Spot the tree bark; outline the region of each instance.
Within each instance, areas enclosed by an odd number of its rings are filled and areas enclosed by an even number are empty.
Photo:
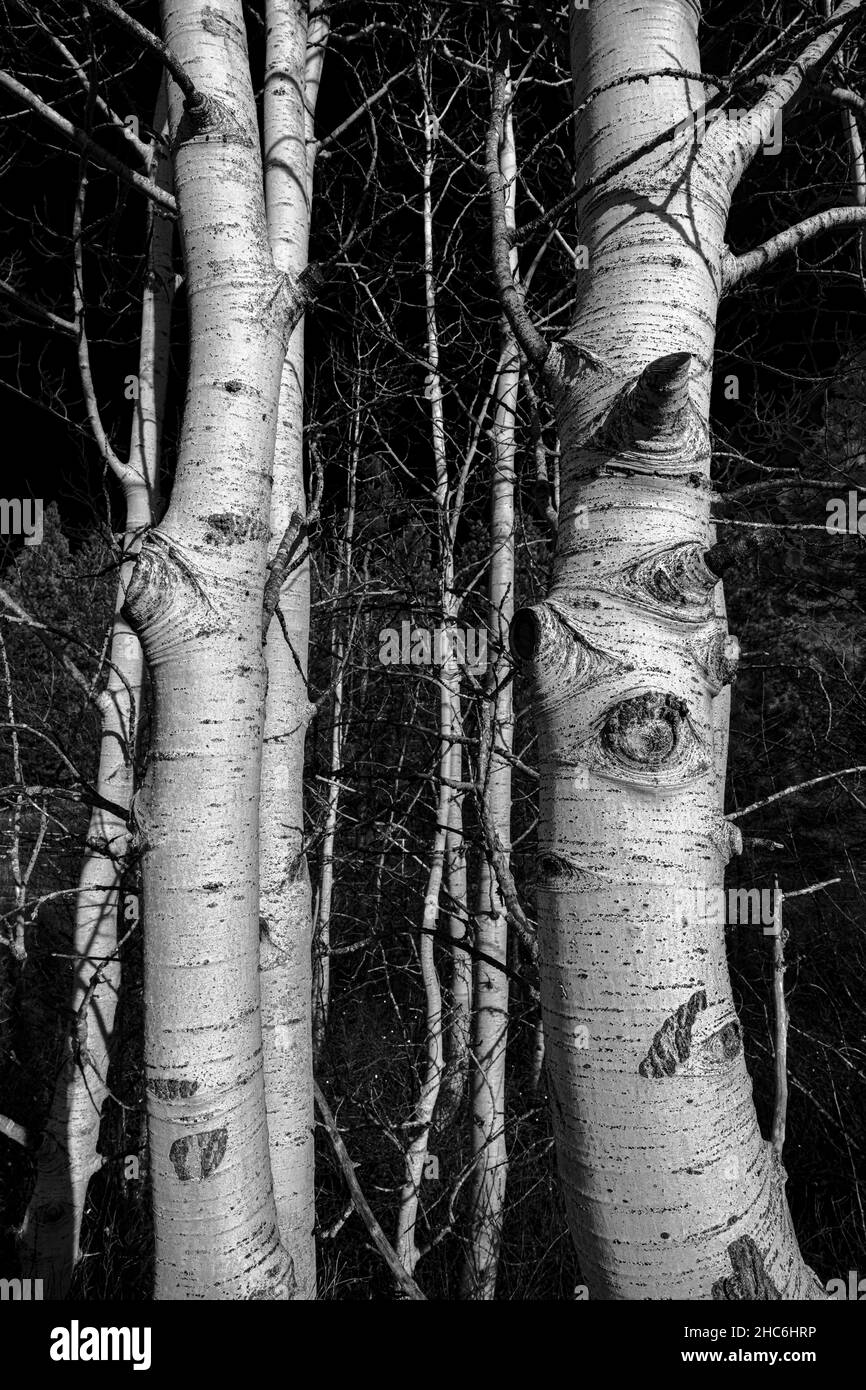
[[[479,764],[479,795],[485,800],[485,821],[497,836],[507,860],[511,842],[511,754],[513,739],[513,707],[508,652],[508,633],[514,610],[515,552],[514,499],[515,477],[515,426],[520,373],[519,349],[509,324],[504,320],[493,426],[493,480],[491,494],[491,555],[488,595],[491,648],[487,682],[490,705],[482,734]],[[505,1091],[509,996],[508,975],[481,958],[475,962],[475,1005],[472,1040],[473,1067],[470,1136],[474,1165],[470,1186],[470,1242],[463,1274],[463,1297],[490,1300],[494,1298],[504,1215],[508,1160],[505,1136]],[[485,956],[506,965],[508,946],[508,913],[490,858],[484,854],[479,865],[476,948]],[[517,170],[511,112],[506,116],[498,161],[505,184],[506,226],[514,228]],[[517,251],[511,250],[511,273],[517,273]]]
[[[613,0],[571,13],[580,238],[589,251],[589,270],[578,274],[576,315],[566,340],[536,354],[552,390],[562,444],[561,505],[552,586],[545,603],[514,616],[513,647],[532,672],[540,748],[539,923],[546,1058],[562,1181],[583,1277],[596,1299],[821,1298],[821,1287],[799,1254],[784,1194],[785,1174],[758,1129],[725,958],[723,925],[710,910],[739,837],[722,817],[727,736],[727,684],[736,664],[736,645],[727,633],[720,587],[702,557],[712,544],[708,411],[725,226],[732,188],[745,162],[744,143],[714,124],[698,146],[687,118],[707,100],[700,82],[648,75],[673,66],[699,72],[698,5],[691,0]],[[512,307],[513,322],[532,352],[538,347]]]
[[[264,639],[268,676],[260,795],[261,975],[264,1060],[271,1161],[280,1234],[294,1261],[298,1298],[316,1298],[313,1126],[314,1116],[311,1034],[311,959],[310,886],[304,846],[303,781],[305,740],[310,711],[307,683],[310,579],[306,535],[297,533],[278,604],[279,620],[270,624]],[[276,266],[296,276],[307,266],[315,146],[312,141],[316,95],[327,33],[327,18],[303,0],[269,0],[264,106],[266,203],[270,243]],[[304,396],[304,329],[301,321],[291,336],[281,379],[270,516],[269,559],[273,560],[287,527],[306,514],[303,462]]]
[[[21,1232],[22,1260],[28,1272],[43,1279],[46,1297],[59,1300],[67,1296],[77,1258],[88,1183],[103,1162],[97,1150],[102,1109],[108,1093],[107,1081],[120,976],[118,917],[130,845],[129,824],[120,813],[95,805],[91,815],[77,893],[73,949],[76,960],[70,1010],[73,1023],[38,1157],[36,1182]],[[107,681],[98,699],[101,716],[100,747],[96,789],[100,797],[120,808],[129,807],[133,791],[134,763],[143,684],[143,656],[139,640],[121,612],[145,529],[153,522],[158,480],[158,463],[168,365],[170,320],[174,286],[172,247],[174,224],[148,207],[148,271],[143,294],[138,379],[127,461],[122,464],[112,456],[124,493],[126,511],[121,564],[110,643]],[[146,169],[159,187],[171,191],[170,162],[154,141]],[[164,88],[154,115],[154,130],[167,137]],[[128,898],[130,921],[138,912],[137,899]]]
[[[261,631],[277,410],[287,339],[304,306],[299,286],[274,265],[267,236],[259,137],[240,0],[163,0],[163,35],[204,98],[184,108],[174,87],[170,102],[175,181],[189,304],[190,360],[184,417],[172,501],[160,527],[147,533],[129,589],[126,609],[141,639],[152,678],[154,709],[152,750],[144,784],[134,804],[145,902],[145,1063],[155,1237],[156,1299],[290,1298],[296,1286],[292,1262],[280,1239],[272,1186],[263,1076],[259,967],[259,804],[265,681]]]

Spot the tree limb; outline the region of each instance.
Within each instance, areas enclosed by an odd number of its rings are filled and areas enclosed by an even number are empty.
[[[140,45],[157,55],[184,95],[186,109],[191,112],[202,109],[206,102],[205,96],[198,91],[185,68],[169,45],[127,13],[113,0],[88,0],[92,8],[96,8],[137,39]]]
[[[862,0],[844,0],[831,19],[826,22],[800,55],[772,82],[764,96],[736,123],[720,120],[714,123],[704,143],[702,155],[715,159],[727,154],[736,156],[729,164],[728,188],[732,191],[772,130],[776,117],[799,94],[811,72],[822,63],[831,58],[848,36],[852,21],[858,18]]]
[[[391,1272],[397,1285],[408,1299],[416,1301],[427,1301],[425,1296],[413,1278],[406,1271],[383,1231],[365,1197],[358,1181],[353,1164],[339,1131],[333,1114],[318,1084],[314,1081],[315,1100],[324,1126],[328,1134],[356,1208],[366,1226],[375,1245]]]
[[[788,787],[756,802],[727,814],[725,819],[729,821],[735,820],[754,811],[762,808],[784,797],[825,782],[835,780],[845,776],[866,772],[866,765],[857,765],[831,773],[819,776]],[[785,896],[794,896],[790,894]]]
[[[813,237],[825,231],[834,229],[866,226],[866,207],[854,205],[824,210],[802,221],[771,238],[760,246],[740,256],[726,253],[722,261],[722,288],[725,292],[749,276],[771,264],[790,251],[795,249]]]
[[[91,159],[142,193],[173,216],[177,215],[176,200],[151,180],[131,169],[56,111],[33,92],[7,73],[0,70],[0,85],[28,106],[45,121],[63,133],[68,140]]]
[[[0,280],[0,294],[32,316],[40,319],[59,332],[74,336],[76,332],[76,325],[71,321],[64,319],[48,310],[17,290],[5,280]]]
[[[488,127],[485,150],[485,162],[491,209],[493,270],[500,302],[515,335],[528,360],[539,369],[545,369],[552,348],[536,327],[525,305],[523,294],[515,282],[511,264],[512,234],[508,226],[504,180],[500,165],[500,145],[502,140],[508,95],[507,59],[508,45],[507,30],[501,30],[499,62],[494,70],[490,121]]]

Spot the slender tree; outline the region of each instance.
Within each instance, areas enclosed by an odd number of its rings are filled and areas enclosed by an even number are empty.
[[[311,707],[307,687],[310,599],[308,527],[304,474],[304,329],[301,321],[292,332],[281,377],[272,482],[264,633],[267,679],[260,799],[260,902],[262,1018],[270,1151],[280,1236],[294,1262],[298,1297],[315,1298],[313,1107],[311,1040],[311,939],[309,879],[304,848],[303,781],[305,735]],[[268,0],[264,98],[265,192],[270,244],[276,269],[297,279],[307,267],[315,158],[315,109],[329,29],[328,7],[313,0]]]
[[[126,927],[138,923],[138,904],[133,894],[122,895],[123,876],[129,869],[130,834],[128,812],[133,791],[137,735],[143,695],[143,654],[137,637],[123,613],[126,593],[145,530],[153,523],[158,499],[158,469],[168,367],[170,317],[175,281],[172,252],[173,222],[157,216],[148,203],[147,270],[143,292],[139,360],[127,458],[120,459],[110,444],[100,417],[91,369],[85,313],[84,228],[86,161],[82,161],[73,243],[75,325],[80,373],[92,431],[105,463],[121,483],[126,511],[122,553],[105,686],[98,697],[101,721],[96,791],[101,801],[92,810],[77,893],[74,931],[75,975],[70,1007],[72,1021],[65,1057],[38,1153],[36,1182],[20,1235],[25,1268],[42,1279],[48,1297],[64,1298],[76,1263],[88,1183],[103,1162],[97,1149],[103,1105],[107,1095],[112,1036],[120,979],[119,949],[121,903],[126,901]],[[156,140],[144,146],[143,171],[160,187],[170,191],[171,178],[167,147],[166,104],[163,84],[153,120]]]
[[[505,1072],[508,1034],[509,980],[503,968],[508,956],[508,915],[491,856],[485,854],[480,861],[477,888],[475,995],[472,1038],[472,1105],[470,1137],[474,1163],[470,1189],[470,1245],[463,1277],[464,1297],[494,1298],[504,1210],[508,1160],[505,1135]],[[506,317],[501,327],[501,356],[497,378],[492,434],[493,471],[490,514],[490,568],[488,585],[490,649],[487,676],[487,701],[482,724],[478,795],[483,805],[482,824],[506,863],[511,840],[511,756],[513,741],[512,683],[508,650],[508,632],[515,605],[515,440],[520,367],[518,344]],[[517,170],[512,111],[510,104],[503,125],[498,157],[504,192],[506,226],[513,231],[515,221]],[[510,273],[517,272],[517,249],[510,252]]]

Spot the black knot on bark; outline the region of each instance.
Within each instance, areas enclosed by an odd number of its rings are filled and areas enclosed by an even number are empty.
[[[206,94],[200,91],[194,91],[184,100],[184,116],[181,120],[185,121],[190,134],[201,134],[213,124],[215,112],[213,104]]]
[[[705,553],[704,559],[707,566],[718,578],[722,578],[730,571],[737,573],[756,554],[771,553],[782,545],[781,531],[769,526],[751,528],[738,532],[724,527],[724,538]]]
[[[621,761],[646,768],[654,768],[665,762],[677,748],[681,726],[687,717],[687,704],[672,695],[659,692],[651,692],[622,702],[610,712],[602,734],[602,744]]]
[[[509,632],[509,643],[512,655],[518,660],[525,662],[533,660],[537,652],[540,638],[541,626],[538,614],[534,608],[526,607],[516,611],[511,622]]]

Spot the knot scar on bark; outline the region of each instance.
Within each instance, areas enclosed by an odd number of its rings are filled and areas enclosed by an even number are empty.
[[[692,1034],[698,1013],[707,1009],[707,999],[705,989],[700,989],[692,994],[689,999],[667,1018],[655,1035],[646,1056],[639,1062],[638,1071],[643,1078],[654,1079],[673,1076],[688,1061],[692,1046]]]
[[[718,1301],[782,1301],[782,1295],[767,1273],[763,1257],[754,1240],[747,1234],[730,1243],[727,1251],[733,1270],[732,1274],[717,1281],[712,1287],[712,1299]]]
[[[710,695],[715,699],[724,688],[736,680],[740,656],[740,645],[736,636],[728,632],[725,619],[717,618],[692,637],[690,647],[696,663],[704,675]]]
[[[672,695],[658,692],[651,692],[622,702],[610,712],[602,733],[602,745],[622,762],[645,768],[654,768],[665,762],[677,748],[682,724],[687,720],[688,710],[686,704]]]
[[[710,448],[707,426],[692,402],[690,394],[691,353],[681,352],[660,357],[647,365],[636,380],[619,394],[595,437],[593,446],[602,452],[615,455],[620,466],[630,464],[638,471],[665,470],[668,474],[704,476],[696,469],[699,461],[709,466]]]
[[[517,609],[512,619],[509,631],[509,643],[512,654],[517,661],[528,662],[533,660],[537,652],[541,634],[541,624],[537,611],[531,607]]]
[[[542,705],[557,705],[592,680],[615,674],[620,674],[627,669],[619,659],[590,640],[581,623],[581,616],[564,597],[551,595],[545,602],[516,611],[509,628],[509,647],[517,662],[530,666],[536,688],[536,698]]]
[[[727,537],[706,551],[704,557],[705,562],[714,575],[721,579],[730,571],[739,572],[744,563],[756,554],[769,553],[781,546],[782,542],[780,533],[771,529],[755,529]]]
[[[712,595],[719,581],[705,562],[703,546],[695,540],[678,544],[646,556],[629,565],[610,581],[615,592],[661,615],[691,622],[705,622],[710,609]]]
[[[122,613],[141,639],[149,662],[163,660],[197,637],[204,636],[215,629],[216,617],[214,606],[198,573],[196,561],[181,544],[152,527],[145,537],[128,587]]]
[[[195,139],[208,140],[212,137],[228,142],[250,146],[252,142],[250,134],[241,124],[235,114],[217,98],[196,91],[184,104],[184,111],[178,124],[172,146],[175,151],[186,142]]]
[[[651,440],[681,432],[690,412],[689,381],[691,354],[682,352],[663,356],[650,363],[643,371],[630,397],[629,405],[634,441]]]
[[[743,850],[743,837],[739,827],[724,818],[720,818],[719,822],[711,829],[709,838],[722,863],[726,865],[733,856],[739,856]]]
[[[262,642],[265,642],[270,624],[278,604],[283,585],[288,576],[300,563],[300,559],[295,559],[295,550],[305,524],[304,516],[298,510],[294,511],[273,558],[268,563],[268,573],[264,589],[262,611]]]
[[[228,1131],[226,1127],[189,1135],[174,1141],[169,1149],[169,1159],[178,1178],[182,1181],[204,1181],[213,1174],[220,1165],[226,1153],[228,1142]]]

